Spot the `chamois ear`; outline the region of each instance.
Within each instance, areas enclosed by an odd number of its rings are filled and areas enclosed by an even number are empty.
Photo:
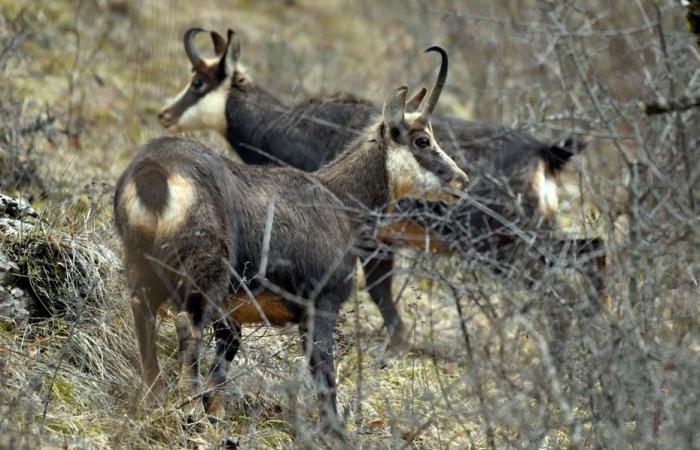
[[[422,87],[414,93],[406,103],[406,111],[413,112],[417,111],[427,93],[427,87]]]
[[[407,92],[407,86],[401,86],[393,91],[387,98],[384,103],[383,112],[383,121],[388,127],[392,136],[394,134],[393,129],[400,127],[403,121],[405,109],[405,103]]]
[[[227,45],[226,41],[219,33],[215,31],[211,31],[210,33],[213,43],[216,56],[221,56],[226,51]]]
[[[220,67],[220,71],[227,75],[231,74],[235,70],[240,54],[240,42],[237,33],[230,28],[227,33],[227,39],[226,48],[221,58]]]

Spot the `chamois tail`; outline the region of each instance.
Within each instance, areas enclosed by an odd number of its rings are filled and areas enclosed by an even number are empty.
[[[588,142],[582,138],[571,136],[559,144],[543,148],[540,152],[540,154],[545,164],[548,173],[552,174],[556,174],[561,171],[572,157],[580,153],[587,148]]]

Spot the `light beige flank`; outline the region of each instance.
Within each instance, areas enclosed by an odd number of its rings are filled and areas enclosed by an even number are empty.
[[[196,200],[197,196],[195,187],[189,179],[178,174],[172,174],[167,181],[169,193],[166,206],[161,214],[156,214],[145,207],[138,197],[133,179],[128,182],[123,192],[122,203],[127,215],[129,225],[142,229],[155,237],[167,236],[177,229],[185,222],[189,210]]]

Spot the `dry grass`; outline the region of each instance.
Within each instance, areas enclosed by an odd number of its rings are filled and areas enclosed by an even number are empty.
[[[0,60],[0,133],[3,191],[31,199],[42,214],[30,230],[0,234],[0,251],[16,259],[23,285],[50,304],[54,318],[0,326],[0,448],[176,448],[215,445],[226,435],[240,439],[240,448],[512,448],[690,448],[698,445],[700,342],[698,319],[698,209],[686,200],[698,178],[696,162],[685,173],[680,135],[685,133],[685,154],[698,161],[698,114],[647,119],[636,110],[638,101],[668,91],[671,78],[678,93],[697,93],[700,56],[681,26],[682,11],[671,2],[660,2],[670,56],[664,64],[653,2],[422,1],[350,2],[272,1],[192,2],[93,0],[43,2],[0,0],[0,50],[11,48]],[[245,329],[245,343],[231,370],[226,426],[188,434],[173,397],[160,409],[141,402],[131,319],[118,261],[119,248],[110,224],[112,184],[140,143],[163,133],[155,118],[163,101],[183,86],[189,74],[180,39],[183,29],[196,23],[212,29],[237,28],[243,39],[242,58],[256,79],[287,101],[346,90],[378,101],[396,84],[429,79],[434,71],[419,52],[430,43],[440,42],[451,49],[451,73],[440,112],[515,125],[544,137],[579,131],[592,136],[591,151],[576,165],[585,175],[565,174],[569,214],[562,221],[572,230],[603,233],[611,256],[610,285],[616,311],[591,318],[576,316],[581,282],[567,270],[549,270],[542,284],[510,283],[478,271],[469,255],[448,260],[405,253],[395,288],[406,285],[400,308],[412,330],[412,349],[388,355],[378,312],[360,289],[346,306],[337,339],[338,406],[346,420],[347,443],[311,433],[317,408],[295,329]],[[170,380],[174,382],[177,356],[171,317],[161,318],[160,356]],[[550,312],[561,307],[569,326],[561,362],[551,358],[558,322]],[[226,152],[227,144],[218,136],[200,132],[193,136]],[[643,164],[639,184],[629,183],[633,160]],[[562,293],[546,290],[550,281],[560,280]],[[462,318],[456,313],[454,293],[462,304]],[[588,201],[582,209],[577,201],[580,191]],[[620,211],[629,217],[615,222]],[[595,225],[584,219],[595,214]]]

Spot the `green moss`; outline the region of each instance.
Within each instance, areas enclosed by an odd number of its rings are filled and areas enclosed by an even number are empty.
[[[52,386],[52,390],[50,395],[52,401],[60,402],[64,404],[71,405],[74,401],[74,387],[65,380],[59,375],[54,381]],[[51,380],[46,380],[49,382]]]

